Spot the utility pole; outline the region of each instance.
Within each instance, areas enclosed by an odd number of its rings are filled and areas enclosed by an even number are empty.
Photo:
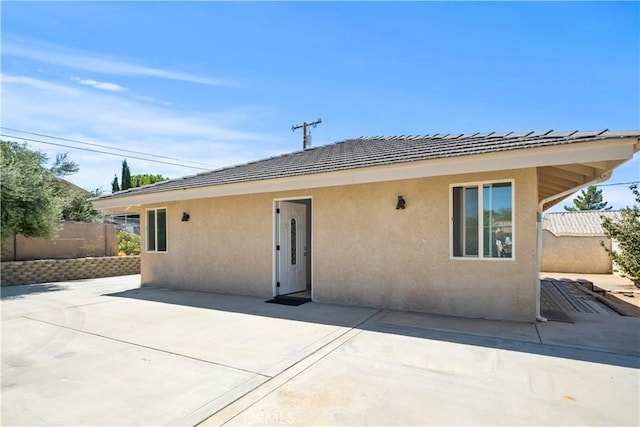
[[[310,123],[305,122],[304,121],[302,125],[293,125],[291,128],[292,132],[293,132],[297,129],[303,128],[303,149],[306,149],[309,144],[310,146],[309,136],[307,133],[307,129],[310,125],[311,126],[315,128],[318,124],[322,123],[322,120],[320,118],[315,121]]]

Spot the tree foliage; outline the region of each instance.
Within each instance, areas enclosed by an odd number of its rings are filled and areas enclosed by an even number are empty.
[[[140,255],[141,251],[141,239],[139,235],[124,230],[117,233],[118,242],[118,252],[127,255]]]
[[[114,193],[120,191],[120,187],[119,183],[118,178],[115,174],[114,177],[114,178],[112,182],[111,181],[112,191]]]
[[[74,162],[69,160],[66,153],[57,154],[52,166],[47,168],[48,157],[43,153],[29,149],[26,144],[9,141],[1,141],[1,236],[2,240],[14,234],[21,234],[27,237],[42,237],[50,240],[55,238],[58,230],[58,223],[61,219],[88,222],[94,221],[98,215],[88,200],[92,195],[98,195],[98,189],[94,193],[86,191],[60,178],[78,171],[80,167]]]
[[[93,222],[99,217],[99,213],[93,209],[91,202],[87,199],[101,195],[98,190],[90,192],[76,186],[64,180],[58,179],[55,184],[56,188],[56,194],[60,200],[62,219],[68,221]]]
[[[61,218],[61,207],[60,200],[56,195],[56,188],[53,174],[44,165],[48,158],[42,153],[28,149],[26,145],[8,141],[1,141],[1,167],[0,171],[1,215],[1,238],[4,239],[14,234],[21,234],[27,237],[41,237],[53,239],[57,233],[57,223]]]
[[[164,177],[160,174],[155,175],[153,174],[140,174],[131,176],[131,187],[141,187],[145,185],[148,185],[167,180],[170,178]]]
[[[618,250],[609,249],[601,242],[602,245],[609,254],[613,262],[618,268],[622,276],[631,279],[636,287],[640,287],[640,192],[636,183],[630,187],[630,188],[635,197],[636,205],[622,209],[618,220],[612,220],[602,216],[602,226],[607,237],[618,241]]]
[[[79,166],[75,162],[68,159],[68,153],[57,153],[53,166],[49,169],[52,174],[59,177],[70,175],[79,172]]]
[[[120,189],[122,190],[126,190],[132,187],[131,182],[131,174],[126,159],[122,161],[122,167],[121,180]]]
[[[128,189],[152,184],[170,179],[159,174],[143,174],[131,175],[129,167],[125,158],[122,163],[121,178],[119,182],[117,174],[111,182],[112,192],[123,191]]]
[[[564,206],[565,211],[569,211],[604,210],[609,210],[613,207],[607,205],[609,204],[603,201],[602,190],[592,185],[585,189],[583,189],[581,193],[573,200],[575,206]]]

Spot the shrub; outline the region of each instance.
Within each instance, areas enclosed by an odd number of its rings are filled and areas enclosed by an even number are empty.
[[[612,260],[617,266],[622,276],[630,279],[636,286],[640,288],[640,192],[637,188],[637,184],[630,187],[635,197],[635,200],[639,205],[625,208],[620,211],[620,219],[613,221],[604,217],[602,224],[604,230],[607,237],[615,239],[620,243],[617,251],[610,250],[605,247]]]
[[[139,235],[126,231],[121,231],[117,233],[118,243],[118,250],[119,254],[130,255],[140,255],[141,251],[141,239]]]

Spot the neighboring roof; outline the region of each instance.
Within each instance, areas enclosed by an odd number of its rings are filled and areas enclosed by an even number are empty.
[[[100,197],[100,200],[204,187],[306,175],[425,160],[456,157],[561,145],[615,138],[640,137],[640,131],[619,131],[599,130],[584,132],[575,131],[561,132],[550,131],[540,132],[521,132],[461,134],[382,137],[361,137],[332,144],[295,152],[235,166],[220,169],[131,189]]]
[[[614,220],[618,219],[620,215],[619,211],[569,211],[567,212],[547,213],[544,218],[543,225],[543,229],[547,230],[556,236],[585,236],[594,235],[603,236],[605,233],[602,227],[602,216]]]
[[[91,196],[91,192],[84,189],[62,178],[54,176],[54,180],[62,185],[62,186],[72,190],[80,191],[86,193],[87,197]]]

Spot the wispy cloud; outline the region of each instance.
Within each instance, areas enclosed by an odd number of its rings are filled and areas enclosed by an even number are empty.
[[[72,77],[71,80],[76,82],[82,85],[89,86],[97,89],[114,92],[123,92],[127,90],[126,88],[117,84],[113,83],[105,82],[101,82],[90,79],[84,79],[77,77]]]
[[[138,64],[133,62],[98,54],[69,49],[65,47],[17,38],[10,35],[3,35],[2,56],[13,56],[70,68],[76,70],[82,70],[105,74],[129,76],[151,77],[215,86],[235,86],[236,83],[228,79],[202,76]]]
[[[1,79],[3,84],[15,84],[28,86],[39,89],[66,95],[74,95],[78,93],[78,91],[70,87],[49,82],[44,80],[23,76],[17,76],[1,73]]]
[[[93,90],[94,84],[83,85],[67,80],[68,85],[21,76],[3,75],[1,93],[3,104],[1,121],[6,127],[95,143],[204,163],[213,168],[241,163],[270,155],[277,151],[277,137],[248,130],[256,111],[243,109],[201,112],[180,110],[123,92]],[[112,156],[26,141],[33,147],[54,157],[56,152],[68,151],[71,157],[80,164],[80,172],[70,177],[71,181],[87,189],[102,187],[108,190],[108,183],[120,169],[120,162],[128,155]],[[151,163],[129,158],[129,164],[134,173],[158,173],[175,178],[193,173],[198,171],[164,164]],[[2,131],[21,138],[46,139],[17,133]],[[76,145],[56,140],[49,141],[69,145]]]

